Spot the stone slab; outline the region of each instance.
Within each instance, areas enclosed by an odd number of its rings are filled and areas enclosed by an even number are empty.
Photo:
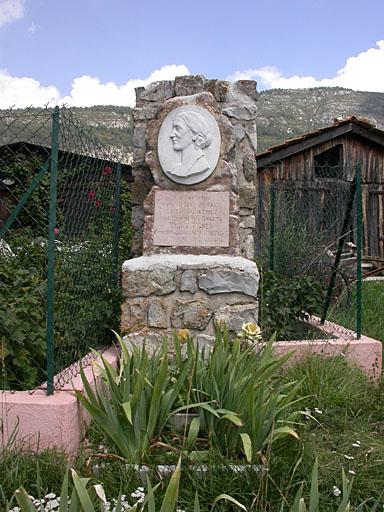
[[[155,190],[154,240],[154,245],[165,246],[229,247],[229,192],[188,191]]]
[[[235,270],[246,272],[252,275],[257,279],[259,278],[257,267],[254,262],[241,257],[221,255],[186,255],[174,254],[172,255],[164,254],[159,255],[143,256],[125,261],[122,268],[123,271],[129,271],[133,272],[138,271],[168,270],[173,271],[180,269],[186,270],[189,269],[211,269],[223,267],[229,267]]]

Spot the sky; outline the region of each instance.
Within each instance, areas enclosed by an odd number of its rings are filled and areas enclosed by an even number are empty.
[[[243,79],[257,80],[258,91],[274,88],[302,88],[324,86],[338,86],[363,91],[384,92],[384,0],[118,0],[0,0],[0,108],[52,105],[84,106],[103,105],[135,106],[135,87],[145,86],[154,81],[172,79],[176,76],[201,74],[206,77],[232,81]]]

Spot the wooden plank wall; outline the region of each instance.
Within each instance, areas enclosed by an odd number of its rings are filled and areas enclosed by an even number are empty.
[[[317,207],[318,220],[324,217],[324,210],[329,210],[329,218],[332,214],[338,216],[343,215],[343,211],[345,200],[341,197],[337,208],[332,210],[330,203],[331,199],[326,190],[320,190],[329,187],[340,190],[345,199],[345,186],[352,181],[354,176],[356,163],[360,163],[362,182],[363,224],[363,250],[365,255],[384,257],[384,149],[353,135],[349,134],[323,143],[280,161],[273,165],[259,170],[257,174],[258,202],[256,206],[256,215],[261,217],[261,213],[267,206],[265,202],[268,194],[269,184],[273,182],[278,186],[288,186],[307,188],[309,203]],[[314,156],[339,144],[343,145],[343,171],[338,179],[315,178],[314,167]],[[262,228],[259,232],[259,236],[264,236]]]

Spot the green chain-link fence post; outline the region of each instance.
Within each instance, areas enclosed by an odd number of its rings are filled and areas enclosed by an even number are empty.
[[[357,263],[356,275],[357,279],[356,288],[356,326],[357,338],[361,339],[362,319],[362,271],[361,267],[362,259],[362,205],[361,182],[361,167],[359,163],[356,166],[356,226],[357,232],[356,236],[357,260],[356,265]]]
[[[274,251],[275,225],[274,221],[275,209],[275,202],[274,185],[273,182],[270,186],[270,232],[269,255],[269,270],[274,271]]]
[[[113,246],[113,255],[114,277],[113,275],[114,282],[117,286],[118,278],[118,271],[119,273],[118,264],[118,245],[119,239],[120,217],[120,204],[121,182],[121,165],[120,162],[117,166],[116,180],[115,199],[114,212],[113,227],[114,231]]]
[[[54,388],[53,384],[54,372],[54,284],[55,262],[55,238],[56,218],[57,196],[57,179],[58,157],[59,116],[59,108],[55,107],[52,117],[51,161],[50,172],[50,186],[49,209],[48,244],[47,277],[47,324],[46,328],[47,350],[47,395],[53,394]]]

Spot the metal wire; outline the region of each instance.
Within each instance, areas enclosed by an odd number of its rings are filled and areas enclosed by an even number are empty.
[[[111,343],[111,328],[116,328],[120,298],[116,275],[116,245],[118,241],[120,169],[112,154],[73,117],[71,110],[61,107],[60,111],[57,137],[52,137],[52,110],[47,108],[19,110],[11,109],[0,112],[0,348],[1,389],[31,389],[48,384],[48,392],[58,389],[79,372],[78,361],[82,358],[85,365],[91,357],[90,348],[99,349]],[[50,243],[55,255],[51,258],[53,274],[48,290],[52,287],[51,336],[47,330],[47,256]],[[57,140],[57,172],[56,193],[52,195],[51,182],[51,209],[49,204],[52,169],[52,155]],[[53,363],[47,371],[47,351]],[[15,218],[10,217],[19,205]]]

